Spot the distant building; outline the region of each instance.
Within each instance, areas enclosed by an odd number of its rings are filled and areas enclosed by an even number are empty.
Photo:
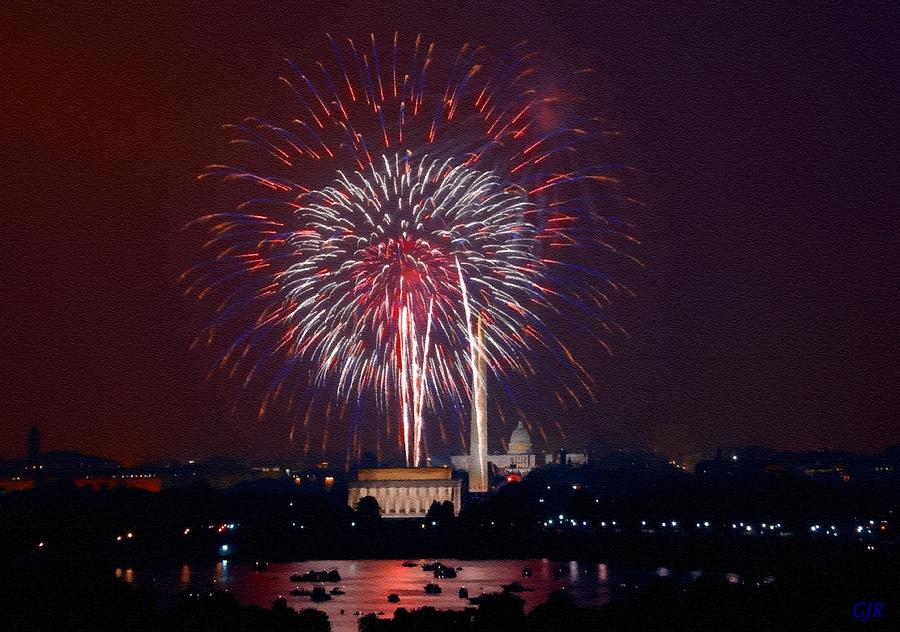
[[[468,488],[469,492],[481,493],[489,491],[490,487],[488,474],[487,435],[487,399],[486,376],[486,360],[483,348],[483,334],[481,318],[479,316],[478,325],[478,330],[474,352],[475,356],[472,380],[472,390],[470,436],[470,454],[467,460],[468,482]]]
[[[140,489],[155,493],[161,491],[161,482],[158,476],[150,474],[142,474],[129,473],[110,476],[89,476],[73,479],[72,482],[76,487],[89,488],[96,492],[105,489],[127,488]]]
[[[489,471],[491,467],[508,475],[525,476],[533,469],[543,464],[584,465],[587,461],[587,453],[578,453],[568,454],[562,450],[558,453],[541,456],[534,452],[530,435],[520,420],[511,436],[506,454],[488,454],[486,369],[487,363],[483,349],[483,336],[481,320],[479,316],[477,336],[473,345],[475,356],[471,388],[470,453],[466,455],[455,455],[450,457],[454,469],[467,471],[468,475],[468,491],[478,493],[490,491]]]
[[[496,468],[514,472],[524,476],[538,465],[538,456],[534,453],[531,437],[520,420],[518,424],[511,434],[506,455],[490,455],[489,459]]]
[[[564,449],[551,453],[545,454],[545,464],[550,465],[577,466],[581,466],[586,465],[588,460],[587,453],[583,452],[570,452]]]
[[[41,454],[41,434],[37,427],[33,426],[28,434],[27,441],[27,447],[26,460],[29,465],[39,463]]]
[[[357,481],[349,482],[348,505],[355,510],[359,500],[367,496],[373,496],[378,503],[383,518],[424,518],[434,501],[441,503],[448,501],[453,504],[454,515],[458,514],[461,508],[461,482],[457,479],[453,479],[451,469],[447,468],[427,467],[429,468],[384,468],[360,469]]]
[[[517,474],[524,476],[534,469],[543,465],[565,465],[580,466],[586,464],[588,459],[586,453],[580,452],[570,453],[564,450],[553,453],[539,454],[534,450],[532,440],[527,430],[520,421],[510,436],[507,454],[487,454],[486,459],[495,469],[510,474]],[[469,470],[469,455],[455,455],[450,458],[453,468],[460,470]]]
[[[810,479],[821,482],[845,482],[851,479],[846,467],[842,465],[836,465],[834,466],[818,466],[808,467],[803,470],[804,475]]]

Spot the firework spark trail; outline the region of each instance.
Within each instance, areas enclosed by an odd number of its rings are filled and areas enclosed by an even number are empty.
[[[494,375],[534,373],[527,355],[537,344],[582,370],[540,314],[562,315],[559,304],[578,305],[574,311],[588,313],[597,306],[591,288],[607,279],[584,264],[566,259],[571,247],[594,243],[618,254],[628,242],[630,227],[594,213],[596,201],[616,199],[614,192],[595,193],[616,183],[617,165],[572,165],[574,148],[586,141],[588,123],[557,125],[559,94],[528,83],[535,73],[531,56],[518,46],[504,56],[493,75],[484,72],[483,47],[464,46],[443,66],[434,45],[417,36],[411,56],[400,54],[396,32],[380,55],[374,34],[363,46],[328,38],[335,63],[315,62],[315,74],[324,80],[320,87],[298,65],[288,62],[294,76],[280,77],[299,104],[291,129],[255,118],[227,127],[241,134],[235,143],[253,148],[274,162],[270,172],[216,164],[203,173],[262,188],[267,194],[243,202],[236,211],[201,217],[211,234],[205,246],[221,248],[217,257],[184,273],[189,289],[201,298],[216,290],[225,294],[208,340],[217,326],[242,314],[254,314],[256,323],[231,345],[221,363],[223,369],[253,363],[251,348],[265,351],[248,369],[247,384],[269,357],[283,357],[286,364],[260,406],[261,416],[283,393],[285,376],[293,369],[319,387],[329,385],[343,401],[373,393],[384,410],[396,410],[407,464],[422,463],[425,407],[443,407],[443,397],[459,400],[471,394],[468,379],[476,350]],[[478,320],[478,342],[473,339],[473,319]],[[576,324],[587,330],[586,317]]]

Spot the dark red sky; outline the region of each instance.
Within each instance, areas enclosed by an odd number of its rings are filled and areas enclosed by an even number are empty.
[[[209,312],[181,297],[174,278],[196,255],[196,240],[179,230],[190,218],[215,210],[213,196],[193,178],[205,164],[220,157],[226,141],[220,124],[281,107],[289,119],[291,102],[275,81],[284,56],[306,61],[328,55],[324,32],[353,36],[421,32],[453,50],[466,40],[502,49],[525,37],[543,54],[571,68],[591,66],[597,71],[584,94],[623,135],[617,158],[642,170],[632,186],[648,206],[636,216],[648,269],[628,279],[640,297],[615,313],[632,334],[598,370],[601,401],[569,419],[569,433],[678,451],[704,445],[758,443],[799,450],[823,445],[869,452],[900,441],[897,384],[890,376],[898,353],[897,152],[897,11],[888,3],[847,4],[846,10],[709,3],[685,9],[678,3],[498,3],[418,3],[411,9],[375,13],[369,3],[286,3],[278,7],[226,1],[206,9],[167,9],[159,3],[117,8],[5,6],[0,41],[2,84],[4,333],[0,459],[20,456],[29,426],[41,426],[47,449],[82,449],[126,460],[229,452],[252,457],[295,450],[286,443],[288,421],[228,414],[238,394],[237,382],[204,379],[213,355],[187,349]]]

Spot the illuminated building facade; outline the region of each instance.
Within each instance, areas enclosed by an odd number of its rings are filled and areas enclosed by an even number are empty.
[[[474,352],[476,354],[472,382],[471,422],[470,431],[470,453],[467,463],[467,468],[469,476],[468,491],[480,493],[489,491],[487,443],[487,401],[486,378],[486,361],[482,347],[483,337],[481,326],[481,320],[479,318],[478,331]]]
[[[351,508],[356,509],[359,500],[367,496],[375,497],[383,518],[424,518],[434,501],[441,503],[448,501],[453,505],[454,515],[458,514],[461,508],[461,482],[457,479],[453,479],[451,468],[390,468],[360,469],[357,481],[353,481],[349,483],[348,503]]]
[[[487,454],[484,460],[497,470],[504,473],[525,476],[532,470],[543,465],[565,465],[578,466],[585,465],[588,459],[586,453],[569,453],[565,451],[545,454],[539,454],[534,450],[530,434],[520,421],[510,436],[507,454]],[[450,458],[454,469],[469,471],[471,477],[470,455],[455,455]]]

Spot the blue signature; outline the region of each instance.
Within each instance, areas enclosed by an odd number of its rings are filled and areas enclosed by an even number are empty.
[[[873,619],[883,619],[883,612],[884,606],[883,602],[865,601],[860,601],[853,605],[852,613],[854,618],[864,622]]]

